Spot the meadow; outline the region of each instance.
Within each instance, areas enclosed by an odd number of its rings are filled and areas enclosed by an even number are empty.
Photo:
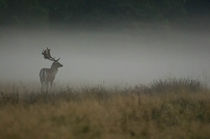
[[[59,139],[134,139],[139,139],[143,138],[156,139],[206,139],[210,138],[210,90],[206,87],[202,85],[199,81],[187,79],[174,79],[172,80],[161,80],[152,82],[150,85],[138,85],[133,87],[119,88],[106,88],[102,86],[93,87],[73,88],[67,87],[49,91],[48,93],[39,91],[38,89],[30,89],[13,85],[0,85],[0,138],[5,139]]]

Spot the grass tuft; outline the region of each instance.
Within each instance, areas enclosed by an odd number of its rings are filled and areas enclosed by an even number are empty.
[[[76,138],[81,139],[85,138],[90,139],[117,139],[115,138],[123,139],[134,138],[132,139],[147,138],[155,138],[159,139],[166,138],[210,138],[210,91],[202,86],[197,80],[162,80],[153,82],[150,86],[137,86],[132,88],[116,89],[107,89],[102,87],[73,89],[71,88],[66,88],[55,91],[51,91],[47,93],[42,93],[35,90],[25,89],[20,89],[14,88],[16,90],[1,88],[0,92],[0,138],[32,138],[49,139],[58,138]]]

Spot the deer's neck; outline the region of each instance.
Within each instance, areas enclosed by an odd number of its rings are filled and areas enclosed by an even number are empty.
[[[51,68],[51,72],[55,74],[57,73],[58,69],[58,68],[52,65]]]

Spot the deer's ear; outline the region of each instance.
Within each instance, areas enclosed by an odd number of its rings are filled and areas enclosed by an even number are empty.
[[[56,61],[58,62],[60,59],[59,57]]]

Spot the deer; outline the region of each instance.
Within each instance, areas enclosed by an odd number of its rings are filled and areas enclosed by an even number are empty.
[[[41,90],[42,92],[45,87],[46,91],[48,91],[49,87],[49,83],[51,88],[52,88],[53,83],[55,79],[55,77],[57,73],[59,68],[63,67],[64,66],[60,63],[59,62],[60,58],[56,59],[51,56],[50,50],[51,49],[47,48],[42,51],[42,55],[45,57],[43,58],[49,60],[53,62],[50,68],[42,68],[39,73],[40,80],[41,84]]]

